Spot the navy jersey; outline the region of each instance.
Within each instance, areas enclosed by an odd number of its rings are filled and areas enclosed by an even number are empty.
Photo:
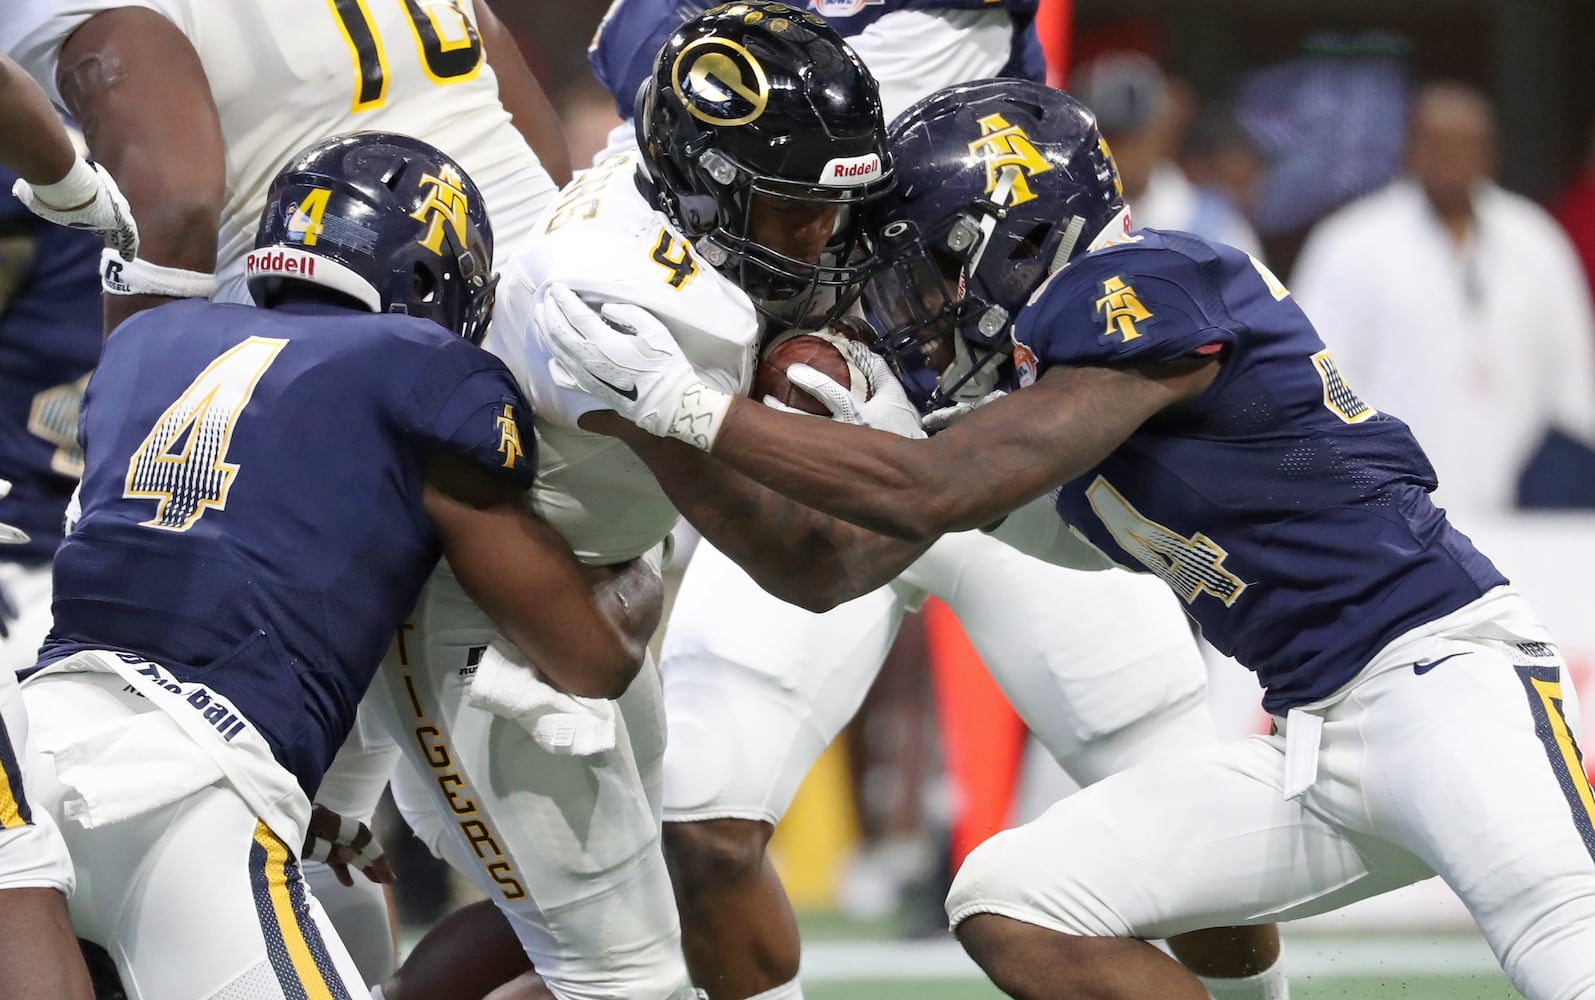
[[[1159,575],[1174,589],[1211,644],[1255,671],[1266,689],[1264,706],[1274,712],[1322,698],[1340,688],[1394,637],[1476,599],[1506,580],[1431,503],[1435,472],[1404,422],[1366,406],[1340,377],[1329,351],[1287,291],[1261,264],[1242,252],[1185,233],[1144,230],[1124,244],[1086,255],[1059,272],[1019,316],[1015,329],[1017,367],[1151,365],[1222,351],[1221,371],[1205,394],[1154,417],[1096,467],[1063,487],[1056,502],[1061,516],[1119,563]]]
[[[617,0],[606,13],[588,49],[588,59],[598,80],[614,97],[620,118],[630,121],[637,90],[652,75],[653,61],[671,33],[687,20],[717,5],[720,0]],[[1031,25],[1040,0],[809,0],[792,4],[819,14],[845,39],[857,35],[887,14],[909,9],[1006,9],[1013,14],[1016,26],[1014,55],[1004,74],[1041,79],[1040,50]]]
[[[98,235],[52,225],[31,214],[9,192],[16,176],[0,168],[0,478],[12,481],[12,493],[0,501],[0,521],[18,526],[31,534],[29,543],[0,547],[0,560],[36,564],[46,562],[61,540],[63,510],[83,466],[77,440],[79,406],[88,374],[98,357],[102,339],[101,303],[98,267],[102,241]]]
[[[268,309],[185,300],[137,315],[112,333],[85,397],[83,420],[87,465],[82,487],[82,518],[58,550],[54,566],[54,627],[40,656],[48,664],[87,647],[124,650],[167,666],[179,681],[202,681],[237,704],[312,798],[388,645],[440,555],[437,534],[423,507],[423,460],[431,453],[451,453],[529,489],[535,468],[529,410],[501,361],[429,321],[305,303]]]

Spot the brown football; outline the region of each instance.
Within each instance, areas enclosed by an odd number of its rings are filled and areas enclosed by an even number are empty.
[[[788,380],[785,370],[793,364],[806,364],[842,385],[858,391],[859,375],[839,346],[841,340],[837,335],[823,332],[789,334],[776,338],[766,349],[755,371],[751,397],[761,401],[768,396],[787,406],[809,413],[828,416],[830,412],[818,399]]]

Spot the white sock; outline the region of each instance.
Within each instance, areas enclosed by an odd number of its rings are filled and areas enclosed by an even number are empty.
[[[1272,966],[1263,972],[1248,977],[1236,978],[1197,977],[1215,1000],[1289,1000],[1288,981],[1285,974],[1282,961],[1277,960]]]
[[[793,980],[769,990],[748,998],[746,1000],[803,1000],[803,994],[798,979],[794,978]]]
[[[384,994],[380,985],[371,987],[370,1000],[385,1000]]]

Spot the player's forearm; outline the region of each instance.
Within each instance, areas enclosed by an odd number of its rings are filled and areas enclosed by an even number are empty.
[[[783,413],[747,400],[735,399],[712,449],[715,458],[778,493],[872,531],[918,543],[928,543],[951,529],[980,526],[995,517],[967,524],[987,484],[959,482],[948,463],[968,460],[933,440],[914,440],[865,427]],[[774,442],[790,443],[772,448]]]
[[[37,186],[52,184],[65,178],[76,159],[76,153],[59,117],[43,91],[21,67],[4,55],[0,55],[0,162],[24,179]]]
[[[1206,387],[1216,370],[1216,363],[1200,375],[1149,376],[1130,370],[1095,368],[1056,368],[1035,385],[978,409],[930,439],[910,439],[868,428],[783,413],[741,398],[734,400],[713,447],[713,456],[777,492],[855,524],[904,539],[928,543],[944,533],[986,527],[1009,512],[1096,466],[1155,412]],[[791,447],[770,447],[785,440]]]
[[[680,442],[654,437],[616,419],[611,430],[628,443],[654,474],[667,496],[693,526],[775,597],[818,613],[876,589],[893,579],[925,549],[927,545],[884,536],[837,519],[771,491],[703,453]]]

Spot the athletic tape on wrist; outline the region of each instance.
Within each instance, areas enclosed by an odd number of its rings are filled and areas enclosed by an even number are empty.
[[[50,184],[32,185],[33,196],[46,208],[58,212],[72,211],[81,208],[94,200],[99,190],[99,177],[94,168],[81,157],[77,157],[68,172],[62,179]]]
[[[666,434],[707,452],[712,448],[730,404],[731,396],[698,382],[683,394],[670,425],[666,429]]]
[[[127,262],[113,249],[107,248],[102,252],[100,268],[103,289],[111,295],[151,295],[178,298],[208,298],[216,293],[219,285],[215,275],[155,264],[139,258]]]

